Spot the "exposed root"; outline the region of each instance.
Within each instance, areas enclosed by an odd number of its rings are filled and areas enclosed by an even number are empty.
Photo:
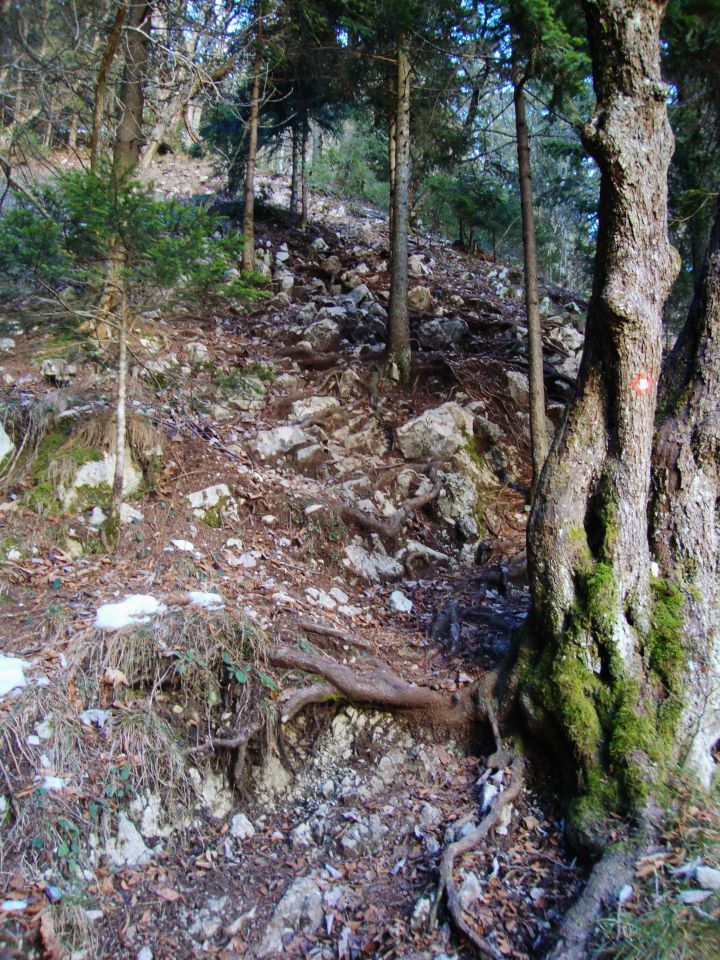
[[[473,929],[464,919],[462,908],[453,875],[456,857],[478,847],[498,821],[503,808],[518,797],[523,784],[523,761],[521,757],[515,757],[511,764],[511,780],[509,786],[496,798],[489,811],[477,828],[459,840],[449,844],[445,849],[441,858],[439,883],[434,906],[431,917],[431,922],[436,922],[438,909],[443,896],[446,895],[448,910],[453,923],[458,930],[478,951],[482,956],[497,960],[501,960],[502,956],[499,950]]]
[[[612,899],[620,888],[632,879],[636,849],[621,849],[617,847],[609,849],[594,867],[582,894],[566,914],[554,947],[547,956],[547,960],[582,960],[586,955],[586,947],[604,906]]]
[[[438,479],[435,467],[430,467],[429,476],[433,483],[431,490],[426,493],[405,500],[390,519],[385,522],[379,520],[348,504],[344,504],[341,511],[342,520],[350,520],[367,529],[380,535],[383,539],[394,540],[398,537],[404,525],[413,514],[436,499],[440,493],[441,483]]]
[[[321,651],[305,651],[282,644],[268,649],[268,659],[274,665],[290,669],[299,669],[325,677],[337,690],[350,700],[403,709],[447,709],[449,704],[446,696],[434,690],[409,683],[387,669],[376,668],[365,676],[358,675],[349,667],[339,663]]]
[[[302,688],[283,691],[279,700],[283,704],[280,715],[280,720],[282,724],[288,723],[301,711],[311,704],[343,699],[342,694],[330,684],[318,683]]]
[[[299,618],[296,623],[297,629],[338,640],[345,644],[359,649],[370,650],[374,649],[372,644],[363,638],[348,634],[347,632],[340,628],[310,620],[305,618]]]

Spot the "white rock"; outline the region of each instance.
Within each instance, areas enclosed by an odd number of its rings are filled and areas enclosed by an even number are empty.
[[[136,960],[153,960],[153,954],[152,950],[147,946],[143,946],[138,952],[136,956]]]
[[[413,603],[401,590],[396,590],[391,593],[389,600],[390,607],[394,612],[401,613],[410,613],[413,608]]]
[[[318,237],[310,243],[310,248],[316,253],[321,253],[325,252],[329,249],[328,245],[322,237]]]
[[[142,521],[144,517],[143,513],[130,505],[126,503],[122,503],[119,510],[120,522],[121,524],[126,525],[136,522]]]
[[[523,409],[527,408],[529,400],[529,381],[527,376],[523,373],[518,371],[508,370],[506,375],[508,390],[511,398],[517,407]]]
[[[231,836],[243,840],[252,838],[256,832],[252,823],[245,814],[240,813],[233,816],[231,821],[230,832]]]
[[[678,898],[680,902],[686,905],[695,905],[703,902],[713,896],[714,892],[713,890],[691,890],[683,890],[678,893]]]
[[[106,853],[111,864],[118,867],[132,867],[141,866],[149,862],[152,858],[152,853],[145,844],[141,835],[133,823],[123,811],[118,814],[118,828],[117,837],[109,839],[106,845]]]
[[[209,352],[207,346],[201,342],[192,342],[187,344],[185,350],[187,355],[191,362],[200,363],[205,362],[209,356]]]
[[[445,460],[451,457],[473,437],[473,415],[456,403],[451,401],[429,411],[399,427],[396,431],[396,442],[403,456],[408,459],[430,459]]]
[[[720,890],[720,869],[713,868],[705,865],[697,866],[695,874],[695,878],[700,886],[704,888],[716,891]]]
[[[313,587],[306,588],[306,595],[311,603],[313,604],[329,610],[334,610],[337,605],[335,600],[324,590]]]
[[[27,683],[24,673],[24,668],[30,666],[27,662],[15,657],[9,657],[0,653],[0,697],[4,696],[12,690],[24,687]]]
[[[152,617],[162,613],[167,609],[165,605],[150,595],[129,595],[121,602],[102,605],[97,611],[94,626],[99,629],[116,630],[131,625],[149,622]]]
[[[189,541],[180,539],[173,539],[169,542],[177,551],[182,552],[194,553],[195,547],[193,543]]]
[[[431,293],[427,288],[420,286],[416,286],[409,291],[408,296],[408,305],[410,309],[416,310],[424,312],[428,312],[432,309],[433,303],[433,299]]]
[[[426,896],[417,901],[412,914],[410,922],[410,927],[413,932],[417,932],[426,929],[429,924],[432,907],[432,900]]]
[[[28,900],[13,899],[11,900],[5,900],[0,902],[0,910],[6,913],[12,913],[25,911],[28,907]]]
[[[630,900],[634,892],[634,887],[630,884],[624,884],[620,889],[617,895],[618,903],[622,905]]]
[[[327,396],[314,396],[306,399],[295,401],[292,405],[291,409],[292,417],[297,420],[302,420],[309,416],[320,416],[330,410],[335,408],[339,408],[340,404],[338,398]]]
[[[349,602],[349,598],[347,594],[337,587],[332,587],[329,591],[330,596],[340,604],[344,605]]]
[[[343,564],[353,573],[362,578],[378,583],[381,579],[393,579],[401,577],[405,571],[403,565],[393,558],[377,552],[369,553],[361,544],[353,543],[345,546]]]
[[[494,784],[487,781],[482,786],[480,793],[479,800],[480,812],[485,813],[490,807],[495,798],[497,797],[500,791],[498,787]]]
[[[482,896],[482,887],[478,876],[473,872],[467,872],[458,893],[459,898],[462,908],[466,910]]]
[[[15,449],[15,445],[14,443],[5,430],[2,424],[0,424],[0,466],[6,458],[14,453]]]
[[[324,318],[310,325],[305,332],[305,339],[310,343],[313,350],[319,352],[325,352],[333,349],[338,345],[340,337],[340,329],[337,323],[329,318]]]
[[[282,426],[273,429],[259,431],[253,445],[259,456],[263,459],[269,459],[289,452],[298,447],[310,442],[310,436],[297,426]]]
[[[16,346],[16,342],[13,338],[7,337],[2,337],[0,340],[0,350],[5,351],[11,350]]]
[[[258,954],[259,958],[279,957],[285,953],[283,939],[302,930],[312,933],[318,929],[323,919],[322,895],[316,882],[310,877],[303,877],[294,881],[276,907],[272,918],[266,929]]]
[[[94,489],[102,488],[103,492],[112,488],[114,480],[116,456],[113,452],[104,451],[99,459],[82,464],[78,469],[70,486],[66,488],[62,485],[58,489],[58,498],[64,510],[69,513],[75,508],[83,495],[84,488]],[[129,496],[138,490],[143,480],[142,471],[136,466],[130,449],[126,446],[124,461],[124,469],[123,488],[125,496]]]
[[[92,511],[89,522],[91,527],[99,527],[103,525],[107,519],[107,516],[100,506],[95,506]]]

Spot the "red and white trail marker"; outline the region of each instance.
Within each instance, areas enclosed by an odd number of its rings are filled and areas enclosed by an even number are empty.
[[[638,396],[646,396],[652,389],[654,381],[652,375],[644,371],[640,371],[634,377],[631,384],[632,389]]]

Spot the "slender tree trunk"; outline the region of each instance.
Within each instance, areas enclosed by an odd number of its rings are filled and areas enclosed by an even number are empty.
[[[151,4],[142,0],[130,4],[127,14],[127,34],[125,42],[125,59],[120,93],[121,115],[117,130],[113,158],[113,177],[116,184],[121,185],[137,166],[142,146],[142,129],[144,98],[143,85],[147,70],[148,52],[147,32],[149,28]],[[121,236],[115,236],[111,244],[109,268],[101,308],[114,322],[118,329],[118,387],[116,407],[116,463],[107,532],[109,546],[114,546],[119,528],[119,512],[123,497],[126,427],[127,342],[130,324],[126,271],[127,255]]]
[[[303,232],[307,229],[308,217],[308,189],[307,166],[307,157],[309,134],[309,124],[307,118],[303,119],[302,134],[301,161],[301,229]]]
[[[244,190],[243,235],[243,246],[242,269],[249,272],[255,269],[254,242],[254,205],[255,195],[254,184],[258,135],[260,96],[260,75],[262,67],[262,59],[259,35],[257,40],[253,66],[253,80],[251,98],[251,110],[250,114]]]
[[[389,173],[389,235],[392,242],[393,228],[393,217],[394,203],[396,168],[396,154],[397,140],[396,133],[397,129],[396,116],[396,112],[390,117],[388,135],[388,151]]]
[[[390,297],[388,315],[388,365],[396,364],[401,382],[408,383],[411,371],[411,355],[408,304],[408,194],[410,166],[410,65],[406,50],[401,42],[398,48],[397,57],[396,153],[395,180],[393,194],[392,217]]]
[[[122,0],[118,4],[115,17],[110,30],[108,41],[99,66],[93,93],[93,110],[89,151],[91,170],[96,170],[98,159],[101,129],[105,110],[105,96],[109,72],[116,54],[117,48],[121,38],[128,6],[126,0]]]
[[[299,122],[296,118],[291,128],[292,148],[291,186],[290,203],[290,209],[291,219],[296,220],[300,217],[300,212],[302,185],[301,159],[302,135]]]
[[[667,92],[660,75],[660,28],[666,0],[587,0],[583,5],[587,19],[597,105],[595,117],[585,130],[585,144],[600,167],[601,181],[595,275],[587,322],[585,346],[576,391],[540,479],[528,528],[528,555],[533,605],[530,623],[540,647],[524,674],[523,701],[530,720],[555,733],[574,771],[583,801],[575,810],[577,823],[590,830],[602,810],[624,803],[640,805],[657,774],[666,737],[660,714],[665,692],[647,663],[660,616],[651,590],[648,505],[657,380],[661,363],[663,306],[677,271],[677,256],[667,237],[667,173],[674,143],[665,107]]]
[[[681,369],[683,378],[667,377],[675,399],[667,398],[671,412],[658,433],[653,474],[654,492],[651,515],[653,519],[653,547],[665,581],[657,581],[667,602],[683,603],[682,644],[665,651],[665,660],[656,657],[656,668],[662,672],[667,696],[665,712],[669,720],[679,716],[679,756],[708,786],[717,768],[713,755],[720,737],[720,516],[717,509],[720,502],[720,201],[703,268],[699,273],[695,295],[682,336],[665,366],[670,375]]]
[[[535,490],[548,453],[548,440],[543,365],[543,344],[538,292],[538,272],[529,139],[525,105],[524,88],[526,80],[518,66],[514,65],[513,73],[515,114],[523,238],[525,302],[528,333],[529,384],[529,402],[531,453],[533,468],[532,490]]]

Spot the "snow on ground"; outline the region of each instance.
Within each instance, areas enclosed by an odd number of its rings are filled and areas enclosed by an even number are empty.
[[[147,623],[152,617],[165,611],[167,607],[151,595],[131,595],[119,602],[102,605],[97,611],[94,624],[96,628],[107,630],[115,630],[136,624]]]
[[[202,607],[209,610],[219,610],[224,608],[224,601],[221,595],[213,592],[197,591],[188,591],[187,596],[191,604]]]
[[[30,665],[16,657],[10,657],[0,654],[0,697],[4,696],[14,689],[26,686],[27,682],[24,673],[24,668]]]

